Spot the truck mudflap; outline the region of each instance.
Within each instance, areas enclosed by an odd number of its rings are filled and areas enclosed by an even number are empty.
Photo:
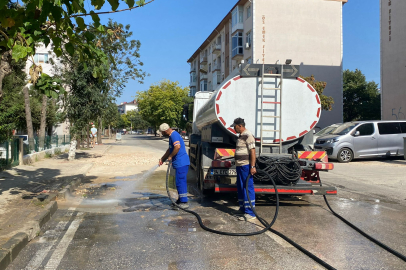
[[[327,186],[312,185],[302,180],[299,180],[298,184],[294,186],[290,186],[276,185],[278,194],[283,195],[337,195],[337,190],[335,187]],[[237,193],[237,186],[235,185],[220,184],[216,183],[215,186],[215,193]],[[255,194],[275,194],[275,190],[272,185],[268,185],[254,184]]]

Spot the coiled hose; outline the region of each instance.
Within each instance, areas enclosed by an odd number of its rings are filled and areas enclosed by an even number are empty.
[[[273,186],[274,186],[276,199],[276,207],[274,216],[272,221],[268,225],[267,221],[260,217],[255,210],[252,204],[249,196],[248,189],[246,189],[246,194],[251,207],[251,208],[260,222],[266,227],[259,231],[247,233],[233,233],[220,231],[212,229],[204,225],[200,215],[193,211],[186,209],[181,208],[172,197],[169,190],[169,173],[171,161],[168,166],[166,177],[166,188],[168,196],[174,205],[180,209],[195,216],[196,217],[201,228],[207,231],[218,234],[222,235],[235,236],[250,236],[262,234],[268,230],[276,234],[295,247],[309,257],[324,267],[329,270],[335,270],[337,269],[330,265],[296,243],[292,240],[286,236],[279,232],[271,228],[275,222],[278,215],[279,209],[279,196],[276,185],[272,177],[266,172],[260,171],[262,175],[263,174],[267,175]],[[250,173],[246,179],[246,185],[247,187],[250,177]]]
[[[268,156],[258,156],[256,164],[257,172],[254,176],[254,181],[269,181],[269,179],[273,179],[276,183],[276,184],[290,186],[295,185],[299,181],[302,171],[301,167],[297,158],[293,153],[292,157],[288,157]]]

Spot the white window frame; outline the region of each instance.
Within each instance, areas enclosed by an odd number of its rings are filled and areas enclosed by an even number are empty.
[[[235,55],[239,54],[243,54],[243,34],[242,32],[238,32],[233,36],[232,37],[232,59]],[[240,43],[242,44],[239,44]]]
[[[42,63],[49,63],[49,54],[47,53],[36,53],[34,56],[34,62],[35,64]],[[41,60],[42,57],[42,62]]]
[[[252,45],[251,40],[252,42],[252,31],[251,30],[247,32],[246,35],[246,43],[249,43],[250,47]]]

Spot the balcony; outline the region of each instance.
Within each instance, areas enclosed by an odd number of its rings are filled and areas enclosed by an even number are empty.
[[[199,66],[199,71],[202,73],[207,73],[207,65],[201,64]]]
[[[195,67],[191,69],[190,72],[191,73],[196,72],[196,68]]]
[[[203,80],[207,80],[207,74],[201,74],[200,77],[200,81]]]
[[[219,64],[215,65],[214,65],[212,69],[212,73],[219,72],[221,71],[221,65]]]
[[[194,81],[190,81],[190,88],[198,86],[197,85],[197,84],[196,80]]]
[[[200,58],[200,64],[203,65],[201,64],[206,65],[207,63],[207,56],[204,56]]]
[[[212,53],[217,55],[221,54],[221,44],[215,44],[214,46],[213,44]]]

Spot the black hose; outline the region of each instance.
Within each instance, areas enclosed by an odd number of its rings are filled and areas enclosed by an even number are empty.
[[[259,156],[256,162],[256,166],[258,173],[254,175],[254,181],[269,181],[269,174],[275,182],[280,185],[284,185],[288,186],[295,185],[299,181],[302,171],[299,161],[295,155],[292,155],[292,157],[282,156]]]
[[[247,233],[233,233],[220,231],[212,229],[204,225],[201,218],[196,212],[186,209],[181,208],[174,200],[171,196],[170,192],[169,191],[169,171],[171,164],[168,165],[168,166],[166,178],[166,187],[168,196],[174,205],[180,209],[195,216],[197,219],[200,226],[205,230],[214,233],[222,235],[235,236],[249,236],[258,235],[263,233],[270,229],[271,227],[275,222],[278,215],[279,207],[279,197],[277,192],[277,188],[271,177],[275,190],[276,198],[276,208],[273,220],[268,225],[268,222],[265,228],[259,231]],[[248,182],[250,178],[250,175],[248,175],[246,183],[248,187]],[[248,188],[247,190],[247,195],[248,193]],[[249,194],[248,197],[249,199]]]
[[[344,218],[333,210],[330,205],[327,199],[326,195],[323,195],[324,199],[325,202],[330,211],[337,217],[349,226],[361,234],[368,239],[387,251],[391,253],[402,260],[406,262],[406,256],[398,252],[384,244],[378,240],[369,235],[359,228]],[[320,186],[322,186],[321,179],[320,181]]]
[[[275,221],[278,215],[279,209],[279,196],[276,185],[274,181],[270,175],[266,172],[261,172],[268,176],[274,186],[276,198],[276,208],[274,216],[272,222],[268,224],[267,221],[260,217],[259,217],[252,204],[251,200],[249,196],[248,188],[246,188],[246,194],[251,208],[260,222],[266,227],[263,230],[255,232],[247,233],[233,233],[220,231],[212,229],[204,225],[200,216],[196,212],[189,210],[181,208],[174,200],[171,195],[169,191],[169,171],[171,164],[171,162],[168,166],[166,177],[166,188],[168,196],[174,205],[180,209],[195,216],[196,217],[201,228],[207,231],[218,234],[222,235],[235,236],[249,236],[258,235],[263,233],[269,230],[282,238],[293,246],[318,263],[324,267],[329,270],[335,270],[337,269],[330,265],[296,243],[292,240],[286,236],[279,232],[271,228]],[[251,175],[249,173],[246,180],[246,187],[248,187],[248,183]]]

